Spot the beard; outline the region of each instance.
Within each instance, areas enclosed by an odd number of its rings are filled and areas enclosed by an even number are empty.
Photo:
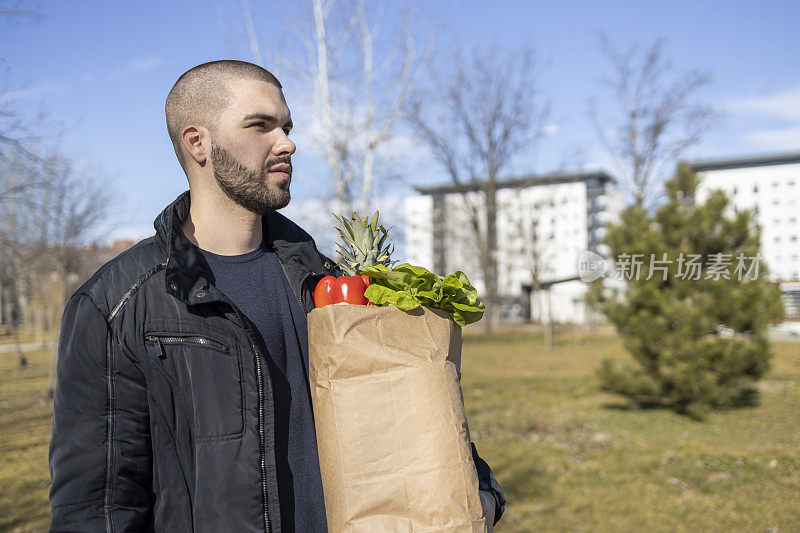
[[[246,167],[232,156],[229,152],[217,144],[212,142],[211,160],[214,166],[214,175],[222,191],[235,203],[256,214],[263,215],[268,212],[282,208],[289,204],[290,198],[289,186],[292,178],[283,186],[269,183],[268,173],[273,166],[283,163],[291,165],[291,156],[281,156],[268,160],[262,169],[254,171]]]

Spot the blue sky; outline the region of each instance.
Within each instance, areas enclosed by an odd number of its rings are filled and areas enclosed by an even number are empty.
[[[800,32],[800,2],[673,1],[669,2],[482,2],[430,1],[416,20],[416,31],[437,33],[437,51],[447,52],[457,46],[476,47],[492,44],[513,49],[527,43],[535,49],[542,65],[540,87],[552,105],[551,132],[533,156],[515,165],[518,171],[545,172],[554,168],[607,167],[610,160],[601,148],[586,117],[587,98],[599,92],[598,81],[610,68],[598,49],[596,31],[602,30],[621,46],[665,37],[666,51],[678,71],[693,68],[709,70],[715,78],[702,95],[722,109],[726,118],[689,154],[698,159],[800,150]],[[238,32],[239,1],[227,0],[110,2],[106,1],[63,2],[54,0],[41,2],[42,21],[20,25],[0,19],[0,56],[5,62],[5,96],[24,117],[44,110],[51,119],[41,124],[46,133],[58,122],[63,135],[61,146],[74,157],[111,179],[121,198],[114,222],[114,236],[140,237],[150,233],[152,218],[186,186],[165,130],[162,104],[176,77],[192,66],[210,60],[224,58],[253,59]],[[278,50],[298,2],[292,4],[251,0],[256,28],[263,41]],[[293,198],[298,202],[311,197],[325,174],[316,162],[302,155],[304,147],[299,144],[295,165],[305,178],[294,185]],[[289,105],[294,106],[292,89],[285,88]],[[419,177],[427,182],[437,179],[434,172]],[[399,4],[390,4],[389,12],[400,10]]]

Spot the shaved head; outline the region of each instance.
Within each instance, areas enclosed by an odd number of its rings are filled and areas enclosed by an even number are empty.
[[[186,171],[184,156],[182,152],[182,132],[186,127],[191,125],[204,127],[213,132],[222,110],[230,105],[232,96],[229,83],[235,80],[257,80],[267,82],[281,88],[281,84],[274,75],[262,67],[246,62],[234,60],[220,60],[199,65],[186,72],[178,79],[167,96],[165,108],[167,129],[175,151],[181,165]]]

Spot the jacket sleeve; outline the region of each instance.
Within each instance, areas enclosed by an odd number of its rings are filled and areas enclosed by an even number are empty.
[[[127,357],[115,353],[107,320],[88,295],[76,293],[68,303],[63,316],[58,349],[58,359],[52,435],[50,446],[49,463],[52,482],[50,493],[51,515],[51,531],[131,531],[143,529],[148,517],[151,488],[151,460],[148,415],[144,379]]]
[[[491,492],[494,496],[496,501],[494,524],[498,522],[505,510],[506,500],[502,489],[494,476],[492,471],[488,464],[478,456],[477,450],[474,443],[471,443],[472,453],[473,458],[478,474],[480,490]]]

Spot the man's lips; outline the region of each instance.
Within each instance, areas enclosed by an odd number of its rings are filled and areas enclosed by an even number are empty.
[[[292,168],[290,164],[280,163],[282,164],[277,164],[271,167],[269,167],[268,172],[272,176],[288,183],[291,177]]]
[[[273,166],[269,168],[268,172],[273,173],[280,173],[291,174],[292,166],[285,163],[283,164],[278,164]]]

